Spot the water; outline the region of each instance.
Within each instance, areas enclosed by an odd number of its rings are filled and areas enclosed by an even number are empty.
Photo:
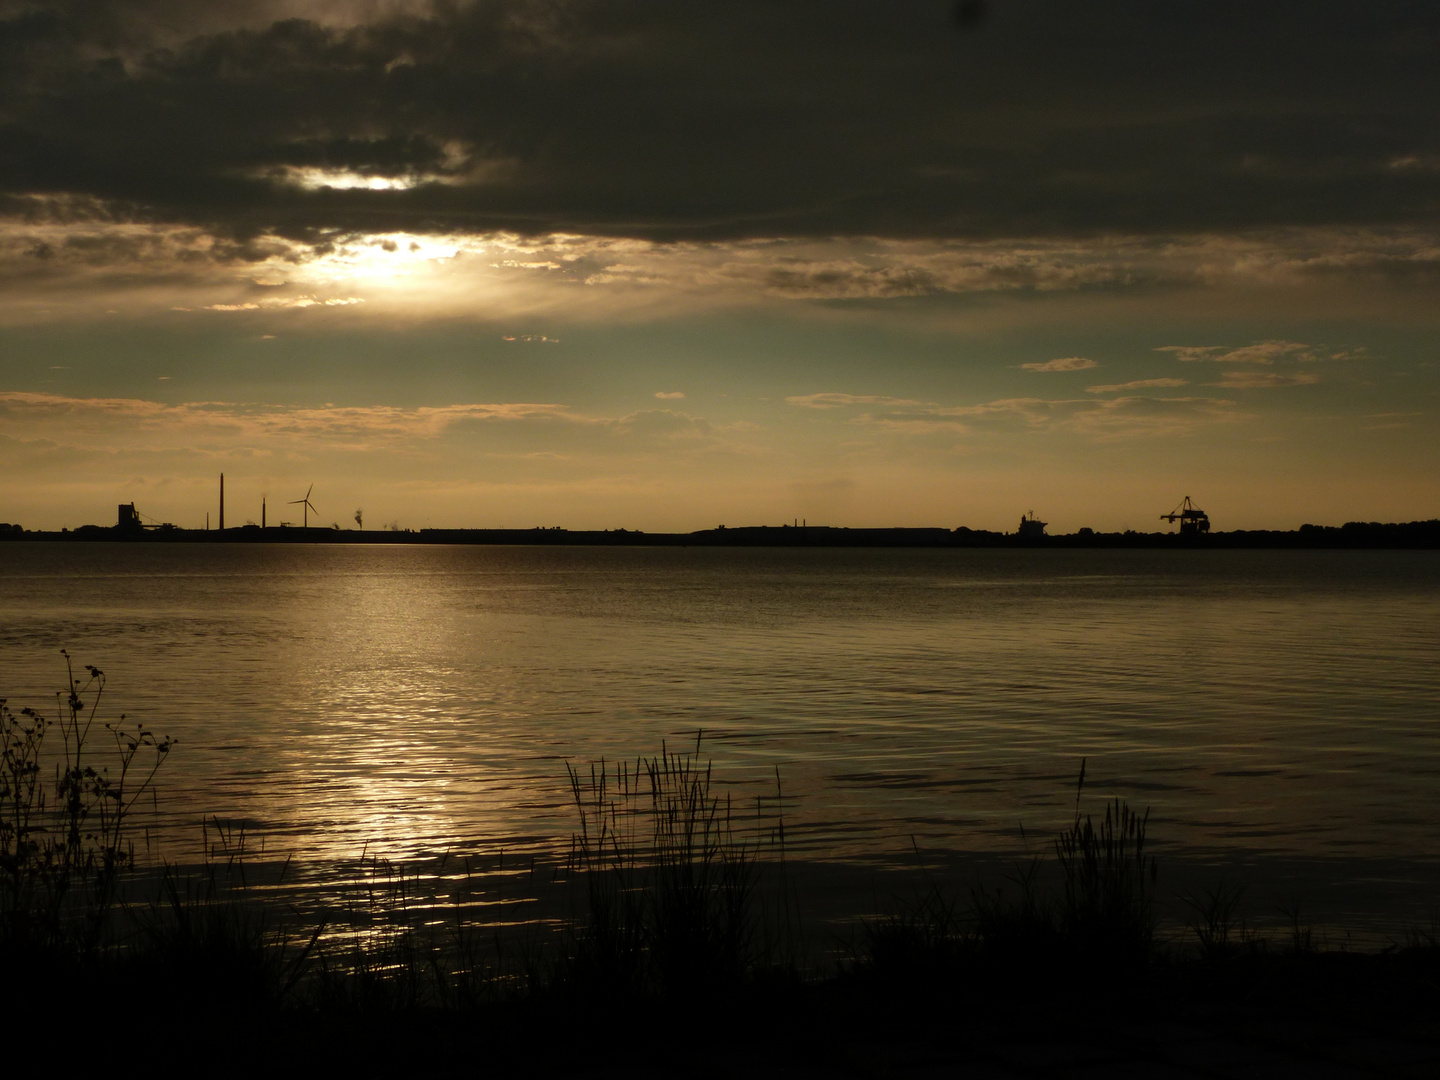
[[[734,797],[746,805],[783,781],[791,857],[821,863],[903,864],[912,850],[1003,856],[1034,849],[1069,820],[1080,759],[1087,758],[1087,806],[1113,793],[1152,810],[1151,834],[1172,864],[1294,868],[1307,889],[1350,888],[1342,905],[1414,920],[1440,897],[1440,557],[1428,552],[946,551],[10,543],[0,546],[0,691],[14,705],[45,702],[65,677],[58,648],[107,672],[106,706],[180,739],[164,771],[155,834],[179,851],[205,815],[243,821],[270,846],[317,868],[367,849],[410,860],[460,844],[479,850],[540,848],[569,835],[573,821],[563,763],[622,758],[695,742],[697,729]]]

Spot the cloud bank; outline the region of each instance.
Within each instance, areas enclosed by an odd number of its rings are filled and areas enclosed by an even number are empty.
[[[246,0],[221,6],[146,0],[37,3],[0,3],[0,209],[38,193],[116,220],[192,224],[240,248],[276,237],[323,245],[338,236],[393,230],[585,234],[662,240],[875,235],[899,238],[1147,234],[1293,226],[1388,226],[1433,220],[1440,169],[1432,102],[1440,98],[1440,11],[1432,4],[1281,0],[1261,5],[1019,0],[999,6],[977,33],[955,34],[947,0],[895,4],[860,0],[562,0],[350,4]]]

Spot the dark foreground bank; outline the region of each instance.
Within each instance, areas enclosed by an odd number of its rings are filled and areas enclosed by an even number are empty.
[[[1256,951],[1203,959],[1158,957],[1136,967],[1076,962],[1072,957],[940,952],[897,964],[866,953],[844,970],[816,980],[782,968],[691,987],[683,992],[632,995],[604,980],[553,983],[519,995],[447,1006],[378,997],[275,1000],[273,984],[255,980],[257,960],[212,945],[208,951],[131,961],[112,968],[48,968],[45,978],[7,965],[9,986],[26,988],[6,1007],[11,1031],[64,1033],[77,1053],[142,1025],[174,1053],[201,1047],[224,1056],[209,1072],[351,1068],[408,1075],[446,1073],[632,1076],[1080,1077],[1085,1076],[1248,1077],[1432,1077],[1440,1074],[1440,966],[1433,946],[1374,954]]]
[[[526,1003],[465,1014],[426,1013],[392,1017],[284,1016],[274,1030],[274,1048],[296,1060],[372,1063],[404,1072],[423,1066],[588,1075],[809,1076],[904,1077],[1432,1077],[1440,1073],[1434,965],[1405,958],[1324,956],[1262,963],[1147,970],[1121,980],[1075,970],[1035,970],[1022,982],[982,968],[951,969],[942,984],[899,982],[864,972],[815,984],[741,986],[727,995],[605,1006],[602,994],[585,1003]]]

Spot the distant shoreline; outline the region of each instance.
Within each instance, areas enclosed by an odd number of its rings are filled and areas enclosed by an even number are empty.
[[[580,546],[853,548],[1254,549],[1440,549],[1440,519],[1405,523],[1352,522],[1338,527],[1305,524],[1296,530],[1241,530],[1201,534],[1080,531],[1076,533],[1036,537],[965,528],[854,528],[800,525],[723,527],[686,533],[643,532],[632,530],[568,530],[563,528],[374,530],[245,526],[220,530],[165,528],[140,530],[90,525],[63,531],[25,531],[18,526],[0,524],[0,542],[52,541],[75,542],[180,543],[441,544]]]

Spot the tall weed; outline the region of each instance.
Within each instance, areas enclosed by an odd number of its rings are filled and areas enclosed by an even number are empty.
[[[1065,877],[1058,928],[1071,949],[1087,960],[1119,964],[1142,962],[1148,958],[1155,938],[1154,889],[1157,873],[1156,861],[1144,852],[1149,811],[1139,816],[1118,796],[1106,804],[1104,820],[1097,824],[1089,813],[1082,816],[1079,805],[1085,778],[1084,760],[1077,785],[1075,817],[1071,825],[1055,840],[1055,851]]]
[[[105,940],[122,872],[135,861],[126,826],[138,801],[151,787],[175,740],[157,737],[142,724],[127,724],[125,717],[95,725],[105,686],[104,672],[86,665],[87,677],[77,680],[69,653],[62,649],[66,667],[66,688],[57,693],[54,719],[28,706],[16,713],[0,698],[0,936],[10,948],[47,949],[73,947],[90,954]]]
[[[574,985],[603,985],[628,993],[682,993],[733,982],[753,966],[757,945],[753,903],[757,872],[756,836],[740,829],[730,797],[716,793],[711,763],[701,763],[699,738],[691,753],[671,752],[666,745],[657,757],[611,766],[602,760],[584,772],[567,765],[580,828],[573,836],[571,865],[584,889],[587,910],[575,920],[564,977]]]

